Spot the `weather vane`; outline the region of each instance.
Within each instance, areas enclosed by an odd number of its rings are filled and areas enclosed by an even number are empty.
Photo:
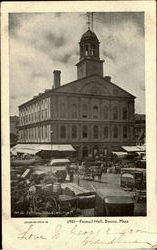
[[[87,24],[89,30],[90,28],[93,32],[93,12],[87,12]]]

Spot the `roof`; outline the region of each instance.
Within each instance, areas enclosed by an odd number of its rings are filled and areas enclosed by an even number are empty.
[[[121,170],[124,174],[124,171],[135,172],[146,172],[146,169],[144,168],[122,168]]]
[[[129,96],[129,97],[133,98],[137,98],[135,96],[129,93],[129,92],[122,88],[110,81],[109,83],[105,78],[105,76],[103,77],[97,74],[94,74],[87,76],[80,79],[75,80],[66,84],[60,86],[54,89],[53,88],[53,93],[58,92],[58,94],[60,89],[62,93],[66,93],[67,92],[62,92],[62,89],[64,89],[69,86],[71,86],[75,84],[79,84],[79,86],[82,81],[84,83],[85,78],[86,79],[88,79],[93,80],[91,79],[95,77],[99,78],[99,79],[104,81],[104,82],[109,84],[109,86],[115,87],[124,92],[128,94]],[[76,94],[74,91],[73,94]]]
[[[27,104],[31,103],[33,101],[37,100],[38,98],[42,98],[43,96],[47,96],[53,93],[55,94],[60,93],[64,93],[62,89],[64,89],[66,87],[70,86],[74,84],[80,84],[80,82],[84,82],[85,79],[89,79],[95,77],[97,77],[102,80],[106,82],[105,77],[100,76],[97,74],[91,74],[93,75],[86,76],[80,79],[77,79],[73,81],[59,86],[59,87],[51,89],[45,92],[41,93],[35,97],[34,97],[31,99],[20,105],[19,104],[19,108],[20,108],[26,105]],[[110,81],[110,83],[109,84],[116,87],[121,90],[128,94],[132,98],[136,98],[136,97],[128,92],[124,89],[122,88]],[[74,91],[73,94],[76,94]],[[58,91],[61,90],[61,92]],[[83,95],[82,92],[81,94]],[[85,93],[84,95],[86,95]]]
[[[76,196],[80,196],[83,197],[81,196],[85,197],[85,195],[92,195],[96,192],[94,192],[83,187],[81,187],[74,183],[70,183],[66,182],[68,183],[61,183],[61,186],[63,189],[68,188],[74,192]]]
[[[89,40],[93,40],[99,42],[99,41],[95,33],[89,29],[82,35],[80,42],[81,42],[91,39]]]
[[[121,148],[128,152],[139,152],[144,151],[142,152],[146,151],[146,149],[145,145],[141,146],[122,146]]]
[[[70,160],[68,159],[52,159],[49,164],[51,165],[55,165],[57,163],[70,163]]]
[[[120,188],[114,189],[116,188],[108,187],[105,189],[97,189],[96,191],[99,197],[100,196],[101,198],[112,197],[126,197],[124,198],[128,197],[132,197],[132,194],[129,193]]]
[[[118,156],[124,156],[128,154],[129,153],[125,152],[120,151],[118,152],[111,152],[114,154]]]
[[[15,152],[31,154],[36,154],[37,152],[44,151],[44,150],[47,151],[72,151],[72,152],[76,150],[71,146],[73,145],[69,144],[17,144],[17,145],[12,148],[11,147],[11,152]]]

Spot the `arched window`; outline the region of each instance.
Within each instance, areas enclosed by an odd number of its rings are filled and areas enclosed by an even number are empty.
[[[76,104],[73,104],[72,107],[72,118],[77,118],[77,108]]]
[[[63,124],[60,128],[60,137],[64,139],[65,137],[66,139],[66,128]]]
[[[123,129],[123,138],[127,138],[128,131],[126,126],[124,126]]]
[[[93,118],[96,119],[98,118],[98,106],[94,105],[96,106],[93,106]]]
[[[85,55],[88,56],[89,54],[89,45],[87,43],[85,46]]]
[[[104,127],[104,139],[107,139],[108,137],[108,127]]]
[[[108,106],[104,106],[104,119],[108,119],[108,113],[109,111]]]
[[[93,128],[93,137],[94,139],[98,139],[98,126],[96,124]]]
[[[80,45],[80,52],[81,58],[83,55],[83,47],[84,46]]]
[[[87,118],[88,114],[88,109],[86,104],[83,104],[82,107],[82,118]]]
[[[108,148],[106,146],[103,150],[104,155],[107,155],[108,153]]]
[[[123,120],[127,120],[127,108],[125,107],[123,107],[122,112],[122,118]]]
[[[94,44],[92,45],[91,46],[91,54],[93,57],[96,53],[96,48]]]
[[[113,108],[113,120],[117,120],[118,118],[118,107],[116,106],[114,107]]]
[[[87,138],[88,136],[87,127],[88,126],[84,125],[82,131],[82,138]]]
[[[73,139],[77,138],[77,129],[76,125],[73,125],[72,128],[72,137]]]
[[[93,147],[93,155],[95,156],[99,154],[99,149],[97,145]]]
[[[60,106],[60,116],[61,118],[65,118],[65,104],[63,102]]]
[[[118,127],[116,126],[114,126],[113,132],[113,136],[114,138],[118,138]]]

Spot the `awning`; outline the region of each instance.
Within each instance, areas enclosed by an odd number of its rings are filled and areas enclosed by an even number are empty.
[[[60,163],[70,163],[70,160],[68,159],[54,159],[50,161],[50,165],[54,165]]]
[[[146,149],[145,146],[122,146],[121,148],[128,152],[145,152]]]
[[[122,157],[128,155],[128,154],[129,153],[120,151],[118,152],[111,152],[114,154],[118,156],[118,157]]]
[[[128,173],[125,173],[121,176],[124,177],[129,178],[133,178],[133,175]]]
[[[12,148],[11,149],[12,154],[14,151],[14,153],[16,152],[30,154],[35,154],[41,151],[68,151],[72,152],[76,151],[71,144],[51,144],[53,145],[49,144],[18,144]]]
[[[14,152],[26,154],[34,155],[40,151],[40,150],[29,149],[25,149],[21,148],[22,149],[15,149]]]

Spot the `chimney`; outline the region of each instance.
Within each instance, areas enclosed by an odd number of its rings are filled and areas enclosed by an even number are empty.
[[[105,76],[104,78],[107,82],[111,82],[111,76]]]
[[[60,87],[60,77],[61,71],[59,70],[55,70],[53,71],[54,77],[54,82],[53,87],[55,88]]]

